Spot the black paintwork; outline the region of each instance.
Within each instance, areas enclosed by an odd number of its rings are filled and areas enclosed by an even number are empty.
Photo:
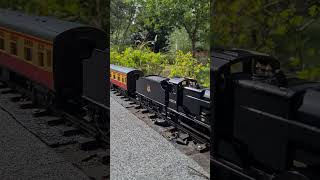
[[[175,126],[179,126],[182,130],[193,135],[199,141],[206,144],[209,144],[210,127],[208,121],[210,102],[209,103],[210,96],[209,90],[192,88],[191,86],[198,87],[197,82],[194,80],[186,78],[180,78],[176,77],[171,79],[153,75],[140,78],[137,82],[137,91],[136,91],[139,101],[150,109],[153,109],[168,118]]]
[[[206,113],[208,116],[210,109],[210,95],[208,98],[208,92],[207,94],[205,93],[209,90],[203,89],[199,89],[191,87],[184,87],[183,90],[183,107],[184,111],[192,115],[199,117],[201,114],[202,113]]]
[[[170,79],[163,77],[159,76],[155,76],[151,75],[152,76],[148,76],[142,77],[136,81],[136,93],[143,96],[153,100],[153,101],[162,106],[167,107],[168,103],[168,97],[169,93],[168,88],[168,80]]]
[[[84,60],[83,65],[83,96],[93,101],[103,104],[108,107],[110,106],[109,97],[109,78],[109,50],[104,51],[98,50],[95,49],[92,55],[89,59]],[[106,83],[101,83],[101,82],[105,82]]]
[[[64,97],[72,97],[77,96],[82,93],[83,83],[82,76],[82,63],[84,59],[90,58],[94,50],[97,49],[103,51],[108,47],[108,42],[107,35],[104,31],[93,28],[80,28],[65,32],[61,34],[56,38],[54,42],[53,53],[53,68],[54,86],[56,91],[59,96]],[[104,61],[108,61],[106,58]]]
[[[211,168],[212,177],[223,180],[228,179],[254,179],[259,180],[279,178],[279,180],[285,180],[280,177],[289,177],[283,174],[289,171],[294,170],[306,176],[312,180],[318,179],[320,176],[313,168],[319,168],[320,162],[320,145],[319,141],[320,135],[319,123],[320,117],[319,109],[320,97],[320,83],[315,83],[303,81],[293,81],[290,79],[283,78],[279,70],[279,64],[276,59],[269,56],[249,51],[233,49],[229,50],[218,49],[214,49],[212,53],[211,76],[211,104],[211,126],[212,130],[211,137]],[[257,77],[254,70],[256,60],[262,63],[271,64],[274,75],[265,78]],[[232,65],[239,62],[243,64],[242,72],[231,73]],[[294,161],[308,166],[308,168],[298,168],[294,166]]]
[[[174,110],[179,111],[179,107],[182,108],[183,102],[183,83],[186,85],[187,84],[187,80],[184,78],[173,78],[169,80],[170,85],[169,102],[168,107]]]

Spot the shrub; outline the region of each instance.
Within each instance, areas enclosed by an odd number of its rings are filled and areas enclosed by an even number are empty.
[[[153,52],[149,49],[145,48],[139,49],[135,49],[130,47],[119,53],[118,48],[112,48],[110,53],[111,63],[112,64],[139,69],[143,71],[147,76],[152,74],[157,75],[161,75],[167,77],[172,77],[176,76],[181,77],[187,77],[195,79],[199,82],[202,86],[209,87],[210,83],[209,72],[209,63],[204,65],[194,58],[193,58],[191,52],[185,53],[181,51],[177,51],[174,55],[170,54],[156,53]]]

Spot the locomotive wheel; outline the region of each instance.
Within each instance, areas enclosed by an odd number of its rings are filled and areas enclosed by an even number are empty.
[[[273,180],[312,180],[310,179],[304,175],[296,171],[289,171],[284,173],[283,173],[275,177]]]

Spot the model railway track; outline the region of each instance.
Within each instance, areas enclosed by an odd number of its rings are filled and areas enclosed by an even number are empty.
[[[88,125],[88,123],[78,123],[81,122],[79,118],[61,110],[48,110],[48,109],[37,105],[33,105],[29,98],[18,90],[11,88],[0,82],[0,108],[6,112],[22,126],[27,130],[34,135],[44,143],[53,149],[67,160],[71,162],[77,168],[81,170],[91,179],[105,179],[109,178],[109,150],[108,146],[109,142],[108,138],[103,139],[102,137],[98,137],[96,132],[92,126]]]
[[[146,106],[142,104],[136,99],[122,94],[123,93],[116,90],[118,89],[113,89],[111,90],[115,93],[119,93],[117,95],[121,96],[121,97],[129,99],[128,101],[130,101],[136,104],[137,105],[136,107],[141,109],[145,109],[148,111],[149,111],[157,117],[159,117],[163,120],[165,120],[166,121],[162,123],[162,126],[171,126],[176,128],[184,133],[188,134],[191,138],[192,140],[196,141],[199,145],[198,149],[200,150],[198,151],[208,151],[210,146],[210,137],[200,132],[188,125],[182,122],[183,121],[172,120],[164,115],[160,113],[155,111],[147,106]]]
[[[170,120],[169,121],[172,125],[176,127],[182,131],[188,134],[194,139],[199,142],[203,144],[205,149],[208,149],[210,145],[210,138],[204,134],[200,132],[188,125],[182,122],[178,122]]]
[[[72,114],[60,109],[55,108],[51,108],[52,112],[55,114],[60,116],[72,123],[76,126],[80,128],[85,131],[93,137],[94,137],[101,142],[102,145],[108,146],[110,142],[109,136],[107,134],[110,132],[105,132],[105,135],[101,135],[97,130],[97,127],[93,126],[92,123],[90,123],[86,122],[86,120],[80,117],[73,115]]]
[[[116,91],[111,90],[110,97],[120,104],[142,121],[158,133],[160,134],[170,142],[180,151],[188,156],[193,159],[208,172],[210,171],[209,154],[208,147],[196,140],[189,134],[184,133],[177,127],[170,125],[163,126],[158,124],[164,122],[163,118],[152,111],[142,107],[139,104],[134,98],[129,98]]]
[[[74,112],[69,112],[60,108],[52,107],[54,106],[45,107],[38,105],[33,104],[32,101],[27,101],[29,102],[22,105],[23,106],[31,108],[35,108],[39,111],[35,113],[34,112],[34,116],[40,117],[49,115],[54,116],[69,122],[79,129],[92,137],[93,137],[103,146],[108,147],[109,143],[110,143],[109,136],[109,131],[107,131],[102,134],[101,132],[96,125],[92,121],[90,122],[82,117],[75,115],[74,116]],[[0,90],[5,89],[3,92],[6,94],[14,93],[15,94],[14,101],[19,101],[19,99],[26,99],[30,100],[32,98],[28,92],[24,89],[12,83],[13,87],[8,86],[5,82],[0,81]],[[58,120],[57,123],[59,123]]]
[[[156,116],[157,117],[162,117],[160,118],[168,122],[171,126],[175,127],[181,131],[190,135],[191,138],[200,144],[203,144],[200,146],[202,147],[198,149],[201,151],[205,151],[209,150],[210,144],[210,137],[198,131],[190,126],[186,124],[181,121],[175,121],[168,118],[164,115],[155,111],[147,106],[140,104],[140,102],[136,99],[123,94],[115,89],[112,89],[113,93],[119,93],[116,95],[118,95],[123,98],[127,98],[128,100],[136,105],[138,105],[138,108],[145,109],[146,109]],[[209,125],[207,125],[203,123],[203,124],[209,128]],[[162,125],[167,126],[166,122]]]

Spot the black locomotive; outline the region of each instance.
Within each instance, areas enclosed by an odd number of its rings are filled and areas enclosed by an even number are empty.
[[[111,75],[110,81],[113,87],[125,92],[129,91],[135,91],[135,95],[130,93],[132,97],[136,98],[141,105],[155,112],[162,117],[175,126],[191,135],[200,142],[209,145],[210,139],[210,124],[209,120],[210,108],[210,89],[201,89],[196,80],[185,78],[167,78],[156,75],[142,76],[143,73],[133,69],[128,70],[127,68],[111,65]],[[135,85],[129,88],[125,85],[130,82],[124,81],[124,77],[135,81]],[[129,72],[135,72],[133,73],[127,73]]]
[[[279,62],[274,58],[268,55],[244,50],[234,49],[227,50],[223,49],[214,49],[212,53],[211,76],[211,93],[212,97],[211,120],[211,177],[218,180],[236,180],[240,179],[247,180],[315,180],[320,178],[320,83],[305,81],[294,78],[288,78],[281,72]]]

